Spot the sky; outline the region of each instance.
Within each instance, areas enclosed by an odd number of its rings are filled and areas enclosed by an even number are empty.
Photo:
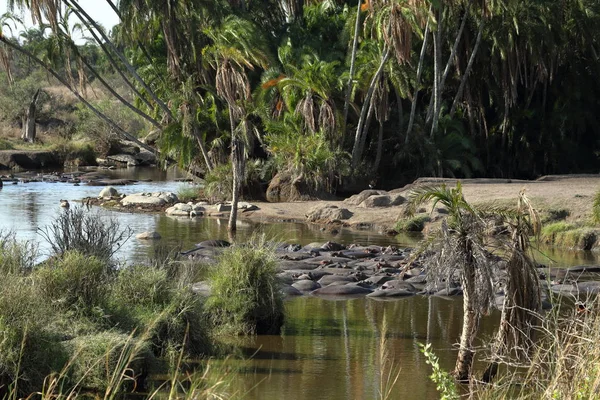
[[[99,0],[79,0],[79,4],[85,9],[88,14],[98,22],[103,25],[108,32],[113,26],[119,22],[118,18],[107,2]],[[0,0],[0,15],[4,14],[7,10],[7,0]],[[25,26],[30,27],[32,26],[31,18],[28,17],[28,12],[25,12],[24,18]],[[22,27],[18,27],[18,29],[22,29]]]

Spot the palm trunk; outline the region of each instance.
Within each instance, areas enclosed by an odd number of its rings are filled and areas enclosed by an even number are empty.
[[[485,20],[482,15],[482,19],[480,23],[476,40],[473,50],[464,73],[458,90],[454,99],[450,113],[450,117],[453,117],[457,107],[458,103],[462,97],[465,85],[469,75],[472,69],[474,61],[480,45],[483,29],[485,24]]]
[[[440,88],[441,80],[441,59],[442,53],[441,49],[442,45],[442,24],[443,10],[441,5],[437,15],[438,23],[437,31],[433,37],[434,41],[434,95],[433,118],[430,135],[432,138],[437,129],[439,118],[439,111],[441,108],[441,92]]]
[[[206,147],[203,139],[199,132],[198,127],[196,123],[194,123],[194,125],[192,129],[193,134],[196,139],[199,148],[201,152],[205,162],[208,171],[212,171],[214,167],[206,150]]]
[[[407,144],[409,140],[410,135],[412,131],[416,110],[417,101],[420,87],[420,81],[423,68],[423,65],[426,48],[429,29],[429,25],[430,21],[429,15],[431,12],[431,5],[428,14],[427,21],[424,34],[423,43],[421,49],[418,67],[417,68],[417,74],[416,78],[415,91],[412,102],[411,107],[411,111],[409,119],[409,122],[405,139],[405,144]]]
[[[378,69],[372,79],[363,104],[356,132],[354,145],[352,152],[352,169],[356,168],[360,160],[358,154],[363,127],[365,123],[366,115],[371,102],[371,98],[373,94],[376,85],[377,85],[379,78],[383,71],[386,62],[390,54],[390,50],[386,49],[383,55]]]
[[[451,67],[453,66],[456,53],[459,44],[461,40],[470,7],[473,0],[470,0],[466,7],[459,30],[457,34],[456,38],[449,57],[440,82],[440,92],[444,90],[445,83],[450,71]]]
[[[454,374],[455,378],[460,381],[469,381],[471,370],[474,358],[473,344],[479,327],[479,314],[474,303],[475,283],[475,271],[473,263],[466,261],[464,268],[462,281],[463,285],[463,324],[458,354]]]
[[[350,97],[352,89],[352,84],[354,76],[355,68],[355,63],[357,51],[358,43],[358,34],[360,26],[360,14],[361,10],[362,0],[358,0],[357,12],[356,19],[352,51],[351,55],[349,76],[347,86],[345,97],[344,106],[343,122],[344,130],[346,125],[349,108]]]
[[[23,126],[23,131],[21,139],[28,142],[33,143],[36,138],[36,103],[40,93],[40,88],[35,93],[28,107],[26,114],[25,120]]]
[[[373,171],[376,175],[379,168],[382,156],[383,142],[383,124],[380,120],[379,123],[379,129],[377,147],[376,157],[375,162],[373,167]]]
[[[232,202],[230,216],[228,224],[228,231],[232,233],[236,232],[237,228],[237,217],[238,205],[241,192],[242,183],[244,178],[245,162],[244,143],[241,139],[238,134],[235,133],[235,121],[233,115],[233,111],[230,107],[230,120],[232,136],[231,152],[232,174],[233,178],[232,193]]]

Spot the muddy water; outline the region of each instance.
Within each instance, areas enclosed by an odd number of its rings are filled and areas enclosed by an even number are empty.
[[[265,336],[248,339],[238,346],[234,357],[223,361],[227,368],[235,372],[232,390],[250,400],[271,399],[302,400],[333,399],[377,399],[386,386],[386,379],[394,379],[398,367],[398,381],[388,399],[433,399],[440,398],[429,379],[430,369],[419,350],[418,344],[431,342],[443,368],[451,370],[456,354],[451,345],[459,340],[463,305],[459,299],[414,297],[392,301],[376,301],[364,298],[340,301],[334,301],[308,296],[304,296],[286,301],[286,322],[281,336]],[[6,184],[0,191],[0,231],[13,230],[19,239],[40,242],[41,251],[48,251],[37,230],[45,227],[62,211],[59,205],[61,198],[71,201],[98,194],[102,188],[59,183]],[[218,219],[178,219],[156,214],[120,213],[97,209],[101,218],[112,218],[135,233],[156,229],[163,237],[162,244],[188,248],[201,241],[214,238],[227,239],[227,221]],[[261,231],[273,240],[304,244],[330,240],[347,243],[412,246],[419,238],[409,237],[392,238],[369,231],[342,230],[336,237],[316,227],[293,223],[259,224],[241,220],[237,229],[241,241]],[[111,172],[112,177],[152,180],[118,188],[123,193],[176,191],[187,185],[172,181],[181,175],[175,171],[165,172],[154,170],[129,169]],[[540,255],[540,261],[561,266],[598,263],[597,256],[589,252],[572,252],[544,249]],[[131,238],[116,255],[123,262],[142,262],[152,250],[154,244]],[[492,337],[498,314],[483,320],[481,338]],[[387,342],[382,345],[383,319],[387,322]],[[388,356],[392,363],[382,362],[382,356]]]

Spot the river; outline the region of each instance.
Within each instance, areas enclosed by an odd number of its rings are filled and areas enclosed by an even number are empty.
[[[286,321],[281,336],[263,336],[245,339],[239,344],[233,358],[222,361],[228,369],[235,371],[232,390],[250,400],[271,399],[302,400],[331,399],[377,399],[383,386],[381,378],[389,375],[389,365],[399,369],[397,382],[389,399],[439,399],[434,384],[427,378],[431,371],[419,349],[419,344],[430,342],[443,368],[452,369],[455,357],[452,345],[458,341],[461,326],[462,306],[461,300],[418,296],[392,301],[377,301],[365,298],[337,301],[307,296],[286,300]],[[18,239],[39,242],[42,257],[47,256],[49,249],[37,232],[50,224],[61,211],[60,200],[65,199],[71,202],[90,196],[97,196],[102,188],[66,183],[34,182],[14,185],[7,183],[0,191],[0,232],[14,231]],[[216,238],[227,239],[226,219],[178,219],[159,214],[121,213],[95,208],[101,218],[112,218],[135,233],[157,230],[164,237],[159,243],[188,249],[200,241]],[[238,235],[241,240],[261,231],[274,240],[303,244],[330,240],[347,244],[351,243],[408,246],[416,244],[416,239],[409,237],[392,238],[374,232],[343,229],[336,237],[314,226],[291,223],[261,224],[241,220],[238,226]],[[169,191],[176,192],[190,184],[173,181],[183,176],[177,170],[161,171],[154,169],[127,169],[107,172],[111,177],[150,180],[117,188],[122,193]],[[560,266],[598,263],[596,255],[589,252],[570,252],[545,249],[539,257],[546,263],[554,262]],[[141,241],[131,237],[115,256],[122,262],[143,262],[153,250],[154,243]],[[498,316],[496,312],[484,320],[480,337],[485,341],[493,335]],[[384,318],[388,326],[383,355],[389,357],[390,363],[382,362],[381,340]],[[396,373],[391,371],[392,381]]]

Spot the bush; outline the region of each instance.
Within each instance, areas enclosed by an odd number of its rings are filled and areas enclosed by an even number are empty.
[[[82,206],[61,212],[51,225],[39,230],[40,234],[49,244],[55,254],[60,255],[70,251],[76,251],[86,255],[94,256],[103,260],[109,260],[114,254],[132,235],[132,230],[129,228],[121,230],[117,221],[112,219],[104,220],[98,213],[88,213]]]
[[[204,190],[206,197],[212,202],[225,201],[231,199],[233,182],[231,164],[227,163],[216,166],[212,171],[207,172],[204,178],[205,183]]]
[[[93,256],[87,256],[78,252],[71,251],[64,254],[59,258],[50,261],[44,266],[35,271],[34,278],[44,296],[58,302],[68,308],[75,306],[77,309],[82,308],[88,312],[95,307],[103,307],[106,301],[110,278],[109,273],[109,268],[106,262]]]
[[[405,231],[408,232],[422,232],[425,226],[425,224],[431,220],[428,215],[416,215],[416,216],[398,221],[396,224],[396,231],[401,232]]]
[[[274,251],[262,242],[242,247],[234,247],[226,249],[219,258],[217,264],[211,269],[209,280],[213,292],[206,302],[206,312],[209,316],[214,327],[221,332],[234,335],[261,334],[279,334],[284,319],[282,298],[276,277],[277,272]]]
[[[183,186],[185,187],[180,187],[177,192],[177,196],[180,202],[188,203],[186,202],[188,202],[197,200],[200,196],[200,188],[196,186]]]

